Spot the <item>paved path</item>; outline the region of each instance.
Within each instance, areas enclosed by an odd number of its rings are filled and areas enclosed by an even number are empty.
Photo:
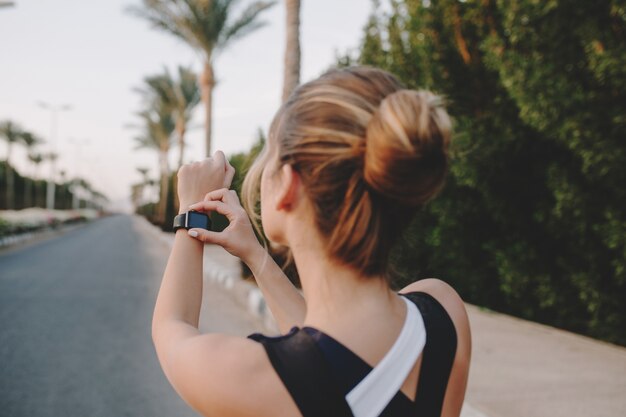
[[[120,215],[99,220],[55,237],[0,252],[0,417],[161,417],[189,417],[197,415],[180,400],[167,381],[158,364],[150,336],[150,322],[157,291],[169,252],[168,248],[145,231],[135,218]],[[259,329],[259,322],[245,314],[228,293],[219,287],[206,287],[202,329],[245,335]]]
[[[466,400],[478,411],[492,417],[626,417],[626,348],[620,347],[542,325],[500,314],[483,311],[476,307],[467,305],[473,336],[473,354]]]

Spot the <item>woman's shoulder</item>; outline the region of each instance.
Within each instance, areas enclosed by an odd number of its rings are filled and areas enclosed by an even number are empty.
[[[461,338],[469,337],[469,321],[466,309],[465,304],[457,292],[448,284],[440,279],[432,278],[427,278],[411,283],[398,292],[405,295],[412,293],[425,293],[437,301],[445,310],[450,317],[454,324],[458,335]]]

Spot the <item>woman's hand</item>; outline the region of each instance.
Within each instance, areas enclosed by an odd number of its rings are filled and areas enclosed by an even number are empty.
[[[188,209],[207,213],[215,211],[227,217],[229,224],[222,232],[215,232],[202,229],[190,229],[189,232],[197,232],[189,234],[204,243],[213,243],[221,246],[233,255],[238,257],[247,263],[255,255],[259,253],[259,249],[265,252],[257,239],[247,213],[241,205],[237,195],[235,191],[224,188],[207,193],[203,201],[191,205]]]
[[[177,189],[180,205],[180,213],[187,211],[189,205],[202,200],[203,196],[209,192],[218,189],[225,188],[229,188],[235,172],[234,168],[230,165],[222,151],[216,151],[212,157],[205,158],[204,160],[183,165],[178,171],[178,184]]]

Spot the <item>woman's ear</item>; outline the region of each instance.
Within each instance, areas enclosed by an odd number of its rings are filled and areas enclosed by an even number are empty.
[[[300,181],[298,173],[293,168],[290,164],[286,164],[281,167],[280,178],[280,184],[277,195],[276,204],[276,210],[278,211],[283,210],[290,211],[296,202],[300,185]]]

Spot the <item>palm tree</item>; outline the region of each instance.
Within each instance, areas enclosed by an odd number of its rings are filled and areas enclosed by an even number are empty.
[[[175,126],[171,113],[165,110],[158,102],[153,104],[151,108],[137,113],[137,115],[143,122],[143,132],[139,136],[135,137],[137,148],[145,148],[154,150],[158,152],[159,160],[159,168],[161,185],[159,202],[157,208],[157,221],[164,226],[165,221],[169,183],[169,169],[168,156],[172,140],[173,133]]]
[[[169,165],[168,158],[176,125],[174,117],[173,105],[165,87],[168,83],[166,75],[158,75],[144,78],[144,86],[134,89],[142,95],[146,110],[141,111],[136,114],[143,122],[142,128],[143,134],[135,138],[138,148],[146,148],[156,150],[159,156],[160,192],[156,218],[161,225],[165,225],[166,220],[167,200],[169,189]]]
[[[137,171],[141,174],[142,178],[142,180],[141,184],[145,186],[146,185],[150,185],[151,183],[151,181],[148,174],[149,174],[149,168],[145,167],[136,167]]]
[[[202,99],[205,105],[205,135],[206,155],[211,156],[212,98],[213,89],[216,83],[213,62],[215,55],[222,51],[236,40],[263,26],[264,22],[258,20],[259,14],[274,5],[276,1],[255,1],[246,7],[237,18],[230,18],[237,0],[142,0],[143,7],[131,7],[129,11],[148,20],[153,26],[170,33],[186,42],[192,47],[203,54],[203,72],[200,80],[202,91]]]
[[[16,124],[9,120],[7,120],[0,123],[0,135],[7,143],[6,172],[6,208],[10,210],[14,208],[14,174],[13,169],[10,163],[10,160],[12,152],[13,144],[17,143],[22,140],[24,131]]]
[[[42,154],[29,153],[28,158],[35,166],[35,172],[34,181],[35,179],[34,206],[36,207],[38,206],[39,196],[39,187],[37,186],[37,182],[39,178],[39,166],[43,161],[44,159]]]
[[[139,90],[145,95],[150,96],[150,94],[154,95],[156,99],[161,100],[166,110],[171,111],[175,122],[175,129],[178,141],[179,151],[178,168],[182,166],[184,157],[185,139],[188,123],[192,120],[193,111],[201,99],[201,94],[197,82],[197,75],[189,68],[178,66],[178,78],[174,79],[166,67],[163,74],[153,76],[144,78],[144,82],[149,86],[150,92]]]
[[[22,142],[25,146],[27,150],[28,155],[28,159],[32,162],[34,162],[31,157],[33,152],[33,148],[37,145],[43,143],[43,140],[42,140],[33,134],[29,132],[23,132],[22,137]],[[32,204],[32,190],[33,178],[25,177],[24,207],[30,207]]]
[[[283,89],[282,101],[285,102],[293,90],[297,87],[300,82],[300,61],[301,56],[300,43],[300,10],[301,0],[285,0],[286,12],[286,38],[285,61]]]
[[[142,178],[140,182],[131,185],[132,196],[132,200],[134,207],[134,211],[137,211],[138,208],[144,204],[145,187],[150,184],[150,180],[148,175],[149,171],[149,168],[143,167],[137,167],[136,170],[141,174]]]

